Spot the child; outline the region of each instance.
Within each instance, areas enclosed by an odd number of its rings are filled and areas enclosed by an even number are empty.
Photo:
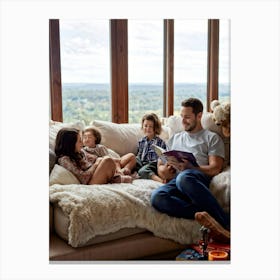
[[[161,132],[161,123],[157,115],[153,113],[145,114],[142,119],[142,124],[141,126],[143,130],[145,136],[138,142],[138,150],[136,158],[137,163],[136,168],[141,179],[152,179],[160,182],[164,182],[165,178],[160,178],[157,174],[157,169],[158,165],[157,160],[158,160],[158,156],[152,147],[152,143],[165,149],[166,149],[166,145],[164,141],[158,136]]]
[[[105,184],[110,182],[114,182],[120,178],[115,178],[115,173],[116,167],[114,161],[109,157],[99,158],[96,156],[89,153],[82,149],[83,146],[81,136],[78,129],[70,128],[62,128],[58,133],[56,139],[55,147],[55,151],[57,158],[57,163],[65,168],[71,172],[77,177],[81,184]]]
[[[83,131],[83,138],[84,150],[90,153],[99,157],[109,156],[109,152],[107,148],[103,145],[100,144],[102,136],[98,129],[97,129],[93,127],[89,127]],[[131,175],[132,170],[135,168],[136,163],[136,159],[134,154],[133,153],[129,153],[119,158],[121,159],[115,158],[112,159],[115,161],[116,167],[116,172],[121,175]],[[125,177],[128,179],[129,176]]]
[[[167,163],[163,164],[161,160],[162,159],[158,159],[157,170],[158,175],[161,180],[161,182],[165,184],[175,177],[176,173],[176,170],[172,166]],[[160,181],[159,179],[158,181]]]

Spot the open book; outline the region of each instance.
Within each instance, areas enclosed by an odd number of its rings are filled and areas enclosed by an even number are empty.
[[[174,159],[178,161],[179,162],[183,162],[182,158],[183,159],[188,160],[192,165],[197,167],[199,166],[193,154],[189,152],[174,150],[166,151],[162,148],[158,146],[153,144],[152,146],[156,153],[162,160],[164,163]]]

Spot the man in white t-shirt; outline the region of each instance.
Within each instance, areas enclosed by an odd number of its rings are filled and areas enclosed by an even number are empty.
[[[199,166],[195,167],[185,159],[182,163],[172,162],[171,164],[178,172],[177,176],[166,184],[153,191],[151,198],[151,205],[159,211],[175,217],[190,219],[195,219],[203,225],[207,226],[213,231],[213,235],[219,237],[224,240],[229,240],[230,236],[229,230],[229,217],[223,210],[209,189],[211,178],[221,172],[223,166],[224,156],[224,143],[218,134],[202,128],[201,121],[203,110],[203,104],[199,99],[193,98],[182,101],[181,114],[184,131],[176,134],[167,142],[168,150],[180,150],[193,153]]]

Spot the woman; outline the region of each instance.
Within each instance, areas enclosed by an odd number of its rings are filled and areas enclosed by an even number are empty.
[[[55,147],[55,151],[57,158],[57,163],[65,168],[71,172],[77,177],[81,184],[102,184],[118,182],[120,180],[118,176],[114,176],[116,168],[114,161],[109,157],[99,158],[96,156],[90,154],[81,148],[83,147],[81,136],[78,129],[70,128],[62,128],[58,133],[56,139]]]

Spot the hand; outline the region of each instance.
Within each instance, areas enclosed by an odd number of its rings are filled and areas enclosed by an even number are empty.
[[[116,164],[120,164],[121,159],[117,158],[113,158],[113,159]]]
[[[182,171],[186,169],[192,169],[194,167],[188,160],[182,159],[183,162],[179,162],[175,159],[170,159],[168,162],[168,164],[172,166],[174,168],[179,171]]]

